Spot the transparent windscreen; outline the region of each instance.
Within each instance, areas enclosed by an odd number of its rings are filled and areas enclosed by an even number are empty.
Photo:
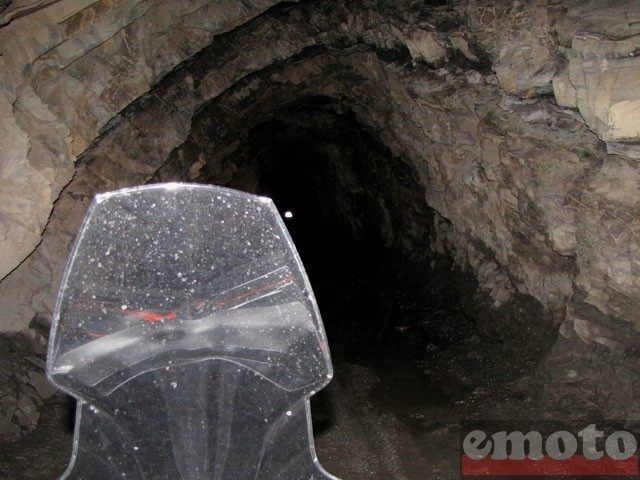
[[[332,373],[324,331],[309,284],[293,245],[271,200],[217,187],[170,184],[124,190],[95,197],[70,257],[54,314],[47,366],[49,379],[78,399],[72,460],[63,478],[105,480],[120,478],[151,480],[334,479],[320,467],[314,453],[308,397],[328,383]]]
[[[80,397],[109,394],[140,374],[162,368],[215,358],[228,360],[241,365],[288,391],[324,386],[332,374],[324,331],[309,284],[287,232],[272,202],[267,199],[217,187],[170,184],[136,188],[98,196],[90,208],[74,248],[61,289],[55,314],[47,373],[57,384]]]

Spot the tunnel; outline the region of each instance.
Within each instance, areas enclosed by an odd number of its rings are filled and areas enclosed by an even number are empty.
[[[51,478],[62,474],[71,456],[74,402],[49,384],[43,373],[51,319],[67,258],[94,195],[127,187],[172,182],[216,185],[271,198],[291,235],[309,277],[325,325],[335,369],[334,381],[311,399],[315,449],[323,468],[342,479],[411,479],[460,477],[462,433],[474,421],[508,421],[514,429],[552,420],[575,422],[569,428],[605,422],[632,433],[640,424],[638,397],[640,276],[637,209],[640,196],[638,89],[640,9],[632,0],[554,2],[367,0],[344,4],[331,0],[214,2],[210,1],[0,1],[0,114],[3,150],[0,167],[0,308],[4,314],[0,322],[0,478]]]

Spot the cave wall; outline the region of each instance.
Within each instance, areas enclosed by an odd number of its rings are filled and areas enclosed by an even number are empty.
[[[64,254],[59,246],[38,249],[54,203],[75,173],[75,160],[99,135],[101,130],[123,109],[184,60],[209,44],[214,36],[238,26],[272,6],[273,2],[230,2],[116,1],[75,0],[38,2],[12,1],[0,15],[0,43],[2,47],[0,82],[0,119],[3,136],[3,156],[0,177],[0,216],[2,251],[0,270],[3,304],[10,303],[11,312],[3,321],[2,331],[22,330],[43,299],[51,303],[49,288],[44,286],[59,279],[58,256]],[[32,258],[23,268],[16,269],[27,257]],[[31,285],[26,292],[22,292],[23,285]]]
[[[34,318],[49,319],[70,245],[94,193],[159,180],[206,181],[252,189],[259,183],[242,165],[242,147],[256,126],[311,98],[329,98],[337,110],[347,111],[401,163],[407,165],[425,203],[436,213],[419,221],[425,207],[395,196],[394,203],[413,210],[393,239],[418,258],[450,255],[458,269],[471,273],[490,308],[498,311],[523,296],[540,304],[540,319],[512,319],[523,340],[536,331],[560,332],[562,341],[602,347],[615,352],[633,352],[640,342],[640,271],[637,209],[639,196],[640,6],[634,1],[582,2],[457,0],[452,2],[364,1],[345,6],[337,2],[206,1],[63,0],[51,2],[10,2],[0,13],[0,120],[3,142],[0,176],[0,278],[1,332],[26,331]]]
[[[12,1],[0,14],[0,41],[2,45],[0,95],[3,142],[2,201],[0,205],[2,222],[2,259],[0,263],[0,277],[4,277],[32,252],[39,242],[54,202],[74,174],[74,161],[98,136],[101,129],[119,112],[185,59],[209,44],[214,36],[242,24],[271,6],[274,2],[256,1],[239,4],[234,1],[222,2],[118,1],[73,0],[69,1]]]

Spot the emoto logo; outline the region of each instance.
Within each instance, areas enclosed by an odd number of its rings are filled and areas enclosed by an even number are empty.
[[[554,431],[544,435],[534,430],[524,433],[520,431],[498,431],[490,435],[480,429],[471,430],[464,437],[462,443],[462,476],[495,475],[525,476],[536,475],[558,476],[569,475],[615,475],[638,476],[638,466],[637,443],[635,436],[628,431],[615,431],[607,435],[592,424],[578,431],[577,436],[566,430]]]

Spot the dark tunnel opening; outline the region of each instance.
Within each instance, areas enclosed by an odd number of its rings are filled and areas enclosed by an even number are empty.
[[[380,358],[383,342],[392,331],[406,331],[409,325],[394,325],[392,309],[426,295],[425,286],[430,284],[430,258],[423,257],[429,232],[413,232],[412,227],[419,221],[429,224],[434,212],[423,202],[422,191],[410,166],[401,159],[393,156],[386,147],[360,124],[352,111],[321,98],[311,98],[274,113],[271,118],[255,126],[236,153],[241,158],[251,159],[250,164],[257,171],[258,193],[271,197],[283,216],[309,275],[329,332],[337,349],[362,354],[369,352]]]
[[[434,248],[439,229],[450,227],[425,201],[426,186],[411,162],[392,153],[377,133],[370,130],[348,106],[331,98],[311,95],[250,120],[248,131],[234,132],[241,140],[238,147],[218,164],[235,164],[235,175],[227,185],[271,197],[283,216],[312,282],[336,355],[367,356],[370,362],[379,362],[387,356],[401,355],[412,361],[425,354],[425,346],[434,345],[439,349],[464,341],[483,339],[497,344],[515,371],[540,361],[554,337],[548,330],[532,328],[535,321],[546,316],[535,299],[514,293],[514,301],[497,310],[487,294],[479,291],[473,272],[457,269],[452,252],[445,247]]]
[[[257,192],[271,197],[280,211],[301,256],[317,298],[329,340],[336,373],[333,383],[312,398],[314,428],[321,461],[330,471],[346,478],[355,478],[345,466],[343,435],[355,426],[344,420],[345,410],[363,409],[355,421],[370,425],[366,429],[387,428],[377,424],[384,415],[397,416],[415,437],[402,439],[422,453],[418,462],[397,451],[399,439],[389,439],[389,444],[361,453],[363,457],[373,454],[412,464],[417,472],[433,461],[437,451],[418,440],[425,432],[446,431],[446,442],[453,442],[448,429],[468,411],[467,395],[486,378],[471,378],[476,360],[484,355],[480,338],[476,335],[476,320],[467,312],[460,295],[473,289],[473,280],[453,271],[450,257],[427,255],[434,213],[424,200],[424,192],[411,165],[391,153],[377,137],[366,129],[349,109],[322,98],[310,98],[275,112],[254,126],[234,154],[239,178],[257,177]],[[393,478],[393,468],[382,460],[374,461],[376,478]],[[254,170],[250,176],[243,169]]]

